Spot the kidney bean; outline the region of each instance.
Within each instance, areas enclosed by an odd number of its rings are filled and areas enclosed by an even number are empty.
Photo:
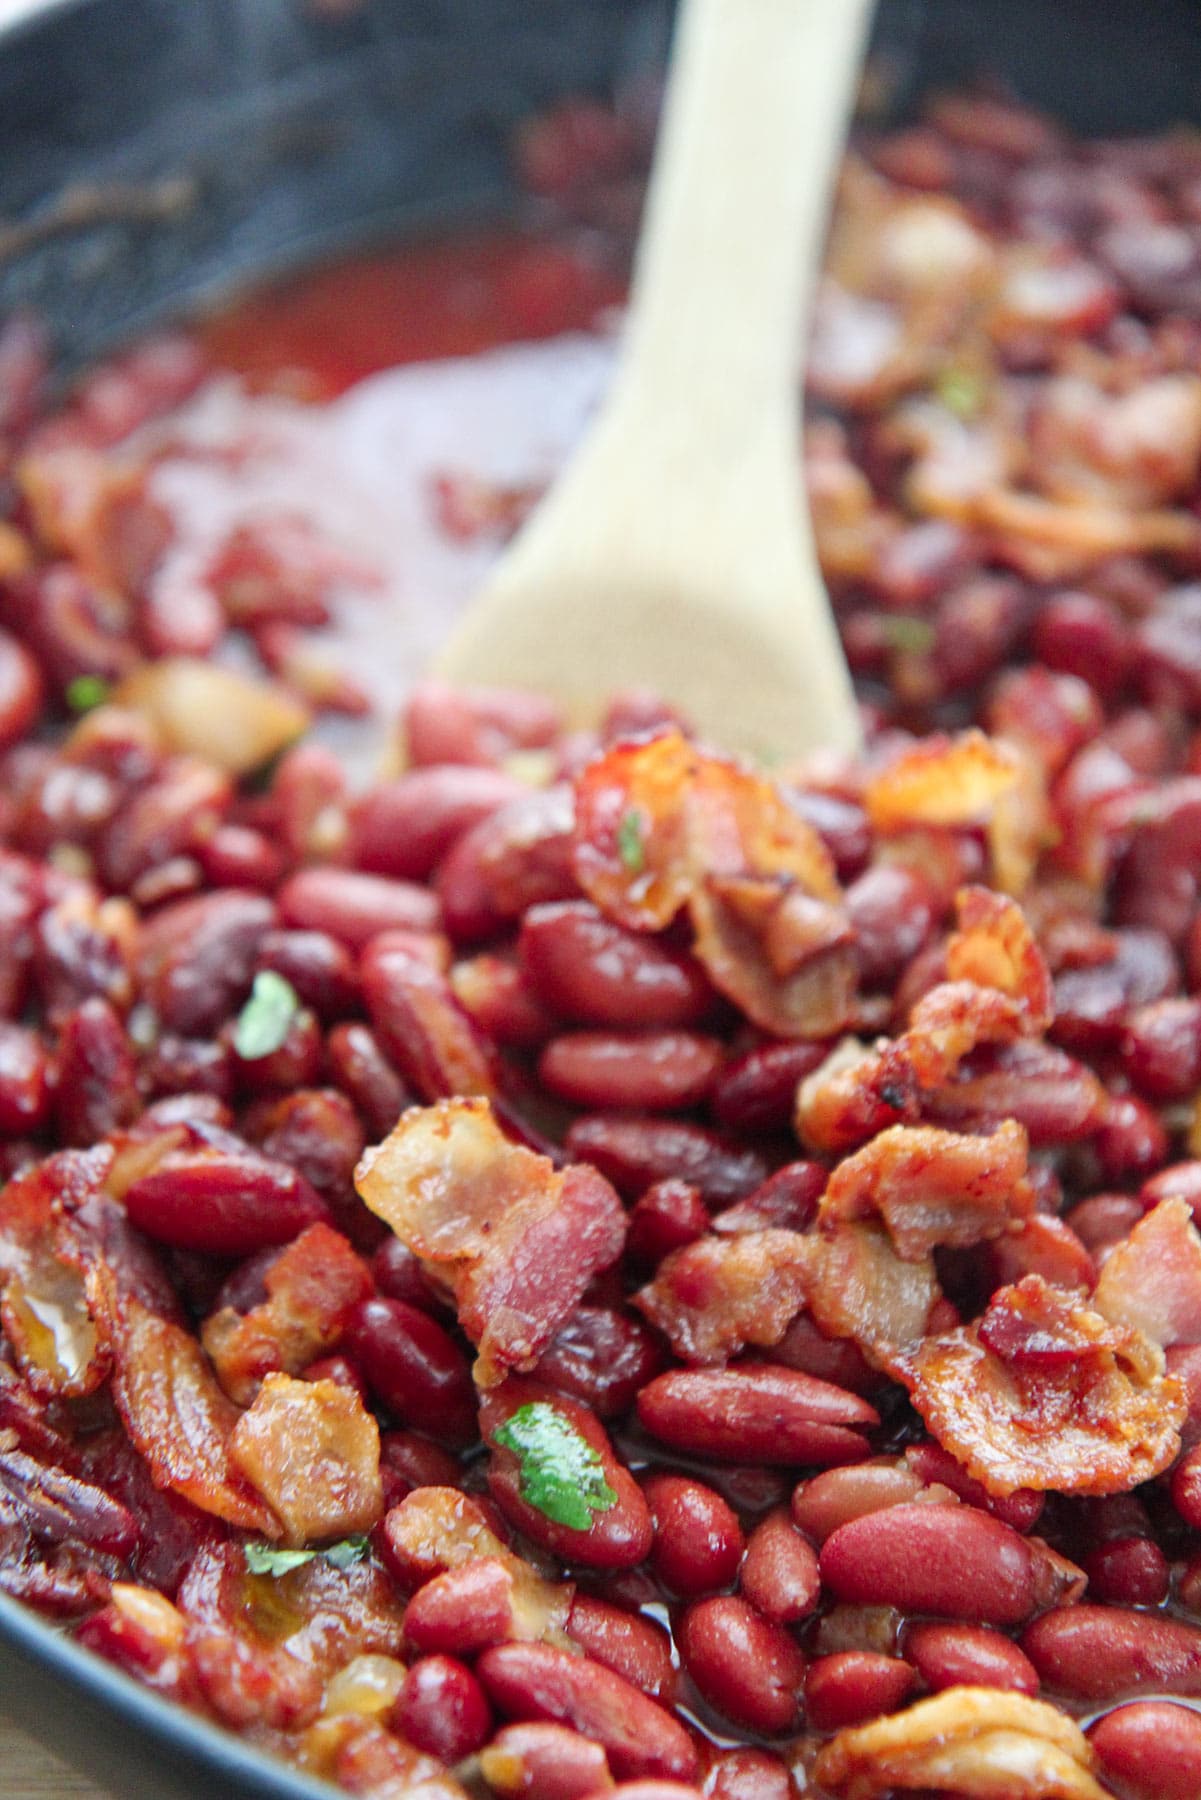
[[[50,1116],[52,1100],[47,1053],[37,1032],[27,1027],[0,1020],[0,1133],[6,1136],[19,1136],[40,1130]]]
[[[573,863],[574,833],[574,798],[566,784],[530,792],[500,808],[461,836],[439,866],[435,881],[446,929],[456,943],[477,942],[497,934],[536,904],[570,898],[577,893]],[[548,998],[535,979],[533,984],[544,1000]]]
[[[573,1106],[669,1112],[698,1105],[707,1093],[724,1054],[720,1040],[682,1031],[636,1034],[581,1030],[553,1038],[543,1051],[538,1064],[538,1079],[546,1089]]]
[[[632,1407],[640,1390],[662,1368],[663,1356],[655,1336],[646,1325],[629,1314],[609,1308],[580,1305],[536,1365],[536,1378],[588,1405],[602,1420],[622,1416]]]
[[[494,1647],[482,1655],[476,1671],[495,1707],[507,1717],[546,1720],[568,1725],[602,1745],[614,1775],[620,1779],[660,1778],[694,1781],[700,1769],[697,1754],[683,1725],[616,1672],[587,1657],[577,1657],[547,1644],[511,1644]]]
[[[781,1735],[795,1728],[799,1717],[799,1692],[805,1670],[805,1658],[799,1646],[784,1628],[762,1617],[746,1600],[731,1594],[693,1602],[686,1610],[677,1628],[677,1639],[684,1667],[706,1700],[728,1720],[765,1736]]]
[[[972,1506],[991,1512],[1004,1523],[1023,1533],[1030,1531],[1044,1510],[1045,1495],[1030,1489],[1018,1489],[1008,1495],[993,1496],[948,1452],[934,1440],[925,1440],[907,1447],[905,1454],[906,1464],[927,1484],[939,1483]]]
[[[906,1503],[848,1521],[826,1539],[819,1558],[823,1583],[839,1600],[892,1605],[904,1610],[1003,1625],[1020,1623],[1033,1610],[1035,1599],[1033,1560],[1028,1544],[1015,1530],[989,1515],[965,1504],[941,1506]]]
[[[918,1685],[917,1674],[909,1664],[893,1656],[865,1650],[848,1650],[822,1655],[810,1663],[805,1675],[804,1700],[810,1724],[819,1731],[832,1732],[892,1713],[911,1697]]]
[[[391,1717],[394,1728],[410,1743],[451,1765],[480,1749],[491,1733],[492,1713],[479,1681],[463,1663],[443,1654],[421,1658],[408,1669],[393,1706]]]
[[[236,1028],[231,1022],[224,1030],[231,1052],[233,1073],[238,1087],[249,1096],[272,1095],[310,1086],[319,1076],[322,1059],[322,1034],[314,1015],[307,1008],[300,1008],[289,1019],[283,1040],[276,1048],[263,1056],[244,1058],[237,1053]]]
[[[438,1440],[457,1446],[472,1443],[478,1436],[475,1393],[466,1356],[449,1333],[428,1314],[399,1300],[377,1295],[358,1304],[345,1330],[344,1342],[380,1403],[396,1418]]]
[[[1082,1566],[1087,1574],[1090,1597],[1124,1606],[1159,1606],[1167,1596],[1170,1584],[1170,1567],[1162,1549],[1147,1535],[1111,1539],[1083,1557]]]
[[[779,1759],[762,1749],[744,1747],[723,1752],[712,1761],[704,1790],[715,1800],[793,1800],[794,1790],[788,1771]]]
[[[405,1634],[408,1641],[420,1652],[470,1657],[489,1646],[521,1634],[514,1629],[513,1574],[497,1557],[472,1558],[424,1583],[411,1598],[405,1610]]]
[[[142,876],[160,872],[176,858],[185,857],[199,844],[207,840],[222,822],[234,798],[230,778],[210,765],[188,756],[170,758],[154,781],[125,801],[99,838],[96,849],[98,865],[106,885],[117,891],[131,891]]]
[[[711,1224],[712,1230],[720,1235],[734,1235],[744,1232],[774,1228],[803,1231],[813,1218],[828,1178],[828,1170],[816,1163],[799,1159],[780,1168],[747,1197],[714,1215]]]
[[[378,1246],[372,1257],[371,1270],[377,1289],[384,1295],[435,1316],[444,1311],[444,1306],[426,1280],[419,1259],[400,1240],[389,1234]]]
[[[678,1683],[669,1633],[653,1620],[592,1596],[576,1593],[566,1628],[567,1634],[590,1657],[617,1672],[651,1698],[669,1707],[674,1703]]]
[[[1019,1642],[1046,1685],[1077,1700],[1109,1702],[1148,1687],[1175,1694],[1201,1696],[1201,1631],[1176,1619],[1124,1608],[1083,1602],[1046,1612],[1025,1629]]]
[[[494,1053],[457,1000],[447,980],[406,949],[393,946],[384,935],[368,946],[360,966],[365,1001],[379,1040],[406,1080],[427,1103],[451,1095],[493,1095],[498,1087]]]
[[[1165,999],[1137,1009],[1128,1019],[1121,1046],[1122,1065],[1137,1089],[1155,1101],[1179,1099],[1193,1092],[1201,1079],[1201,998]]]
[[[631,1474],[618,1460],[603,1426],[586,1406],[535,1381],[510,1377],[502,1386],[487,1393],[480,1402],[481,1431],[492,1452],[488,1473],[489,1488],[505,1517],[530,1540],[570,1564],[609,1570],[631,1567],[644,1560],[651,1547],[653,1531],[649,1508]],[[610,1505],[595,1511],[590,1527],[579,1528],[551,1519],[523,1495],[519,1460],[510,1449],[495,1442],[495,1433],[519,1406],[539,1403],[549,1404],[599,1457],[603,1479],[616,1497]]]
[[[727,1062],[715,1078],[709,1098],[715,1120],[725,1129],[746,1133],[789,1129],[791,1125],[799,1082],[821,1064],[830,1050],[828,1043],[764,1043]]]
[[[1201,1528],[1201,1444],[1185,1453],[1172,1471],[1170,1488],[1173,1505],[1184,1522],[1194,1529]]]
[[[519,959],[533,990],[550,1009],[576,1025],[647,1030],[681,1030],[703,1023],[713,1011],[716,996],[699,962],[656,938],[628,930],[606,918],[588,902],[571,900],[532,907],[523,917],[518,938]]]
[[[519,749],[542,748],[552,743],[563,728],[562,714],[550,700],[537,693],[507,688],[479,686],[454,686],[431,679],[419,682],[410,695],[401,719],[409,762],[415,767],[463,764],[491,767]]]
[[[364,1147],[364,1136],[356,1114],[345,1097],[334,1089],[304,1089],[247,1111],[243,1128],[265,1154],[293,1167],[334,1207],[365,1215],[352,1189],[353,1171]]]
[[[881,863],[867,869],[846,891],[845,904],[855,935],[855,947],[863,986],[869,990],[890,986],[933,935],[940,911],[936,894],[918,872],[898,864]]]
[[[716,1208],[742,1198],[762,1185],[770,1170],[760,1153],[689,1122],[671,1119],[645,1119],[599,1114],[575,1120],[564,1141],[569,1158],[592,1163],[626,1198],[635,1200],[658,1181],[680,1179],[697,1188],[707,1206]]]
[[[792,1495],[791,1514],[796,1526],[819,1545],[847,1522],[914,1500],[926,1484],[926,1478],[895,1459],[864,1462],[844,1468],[828,1470],[799,1484]]]
[[[167,1031],[200,1038],[214,1031],[233,1010],[248,990],[262,939],[276,922],[275,906],[268,898],[236,890],[222,890],[169,904],[143,925],[139,956],[139,977],[142,995]]]
[[[348,859],[358,870],[414,881],[425,881],[461,835],[504,805],[528,792],[518,780],[498,769],[457,764],[444,764],[415,768],[397,780],[370,788],[349,809]]]
[[[222,1041],[177,1037],[171,1033],[159,1038],[147,1056],[141,1062],[141,1079],[150,1093],[182,1099],[187,1096],[204,1097],[224,1102],[232,1098],[234,1089],[232,1057],[228,1044]],[[230,1123],[230,1119],[211,1121]]]
[[[324,932],[353,951],[362,949],[373,937],[395,928],[428,931],[439,927],[439,911],[436,900],[425,887],[346,869],[315,867],[299,871],[285,882],[277,897],[281,918],[286,926]]]
[[[852,1341],[827,1338],[806,1313],[801,1313],[791,1323],[780,1342],[766,1352],[772,1361],[867,1397],[879,1391],[883,1384],[879,1373],[868,1365],[858,1347]]]
[[[1169,1702],[1149,1700],[1118,1707],[1093,1725],[1088,1734],[1104,1780],[1129,1800],[1194,1800],[1201,1791],[1201,1712]]]
[[[0,750],[20,741],[31,728],[42,708],[44,697],[44,686],[39,665],[21,642],[6,631],[0,631]]]
[[[670,1179],[653,1184],[634,1204],[630,1211],[626,1245],[626,1256],[634,1267],[651,1271],[672,1251],[694,1241],[704,1235],[709,1225],[709,1216],[697,1189],[685,1181]]]
[[[359,996],[359,983],[353,958],[345,946],[329,934],[321,931],[280,929],[266,932],[259,946],[254,970],[272,970],[287,979],[304,1005],[310,1007],[325,1021],[335,1020],[356,1007]]]
[[[333,1078],[357,1109],[371,1140],[382,1138],[391,1130],[406,1107],[412,1103],[412,1097],[372,1031],[364,1024],[348,1023],[333,1027],[327,1040],[326,1052]]]
[[[809,1616],[818,1606],[821,1583],[817,1556],[804,1536],[794,1527],[789,1510],[780,1506],[767,1515],[751,1533],[739,1576],[739,1591],[765,1618],[782,1625],[793,1624]]]
[[[209,838],[196,846],[196,854],[204,874],[206,885],[217,887],[250,888],[266,893],[272,893],[283,877],[285,865],[281,851],[263,832],[241,825],[228,823],[218,827]]]
[[[331,858],[340,855],[346,839],[345,798],[347,784],[346,771],[337,756],[325,746],[304,741],[283,754],[275,769],[268,797],[274,826],[291,859],[304,862],[316,857]]]
[[[650,1381],[639,1396],[637,1411],[643,1427],[661,1441],[688,1453],[730,1460],[772,1464],[827,1464],[856,1461],[868,1454],[866,1440],[853,1428],[878,1423],[878,1414],[862,1399],[797,1372],[765,1364],[743,1364],[727,1369],[671,1371]]]
[[[89,1146],[113,1131],[132,1123],[142,1109],[134,1055],[121,1019],[107,1001],[96,996],[84,1002],[63,1020],[58,1047],[58,1081],[55,1099],[55,1116],[62,1138],[69,1144]]]
[[[722,1497],[692,1477],[656,1473],[643,1483],[643,1492],[655,1530],[650,1556],[651,1567],[665,1586],[681,1596],[695,1596],[727,1587],[733,1580],[743,1556],[744,1538],[736,1515]]]
[[[999,1632],[984,1627],[965,1624],[922,1623],[911,1626],[905,1634],[904,1653],[931,1692],[961,1685],[999,1688],[1034,1695],[1039,1691],[1038,1674],[1019,1646]]]
[[[381,1432],[381,1474],[384,1485],[386,1510],[390,1510],[418,1487],[453,1488],[459,1479],[459,1464],[450,1452],[418,1433],[401,1428]],[[361,1380],[361,1371],[355,1373]]]
[[[450,972],[450,983],[456,998],[485,1036],[501,1047],[530,1050],[540,1048],[556,1030],[556,1022],[534,993],[520,967],[510,955],[482,952],[454,964]]]
[[[1108,1252],[1126,1236],[1143,1215],[1144,1209],[1139,1199],[1131,1195],[1116,1193],[1105,1193],[1092,1196],[1079,1203],[1066,1214],[1064,1222],[1084,1244],[1099,1266]]]
[[[150,1237],[176,1248],[223,1256],[244,1256],[266,1247],[287,1243],[309,1224],[328,1220],[327,1207],[309,1183],[286,1165],[230,1140],[229,1147],[184,1148],[168,1152],[151,1170],[134,1180],[123,1197],[130,1220]]]
[[[480,1753],[480,1768],[490,1788],[509,1800],[578,1800],[614,1789],[604,1748],[566,1726],[548,1722],[529,1722],[504,1727]]]

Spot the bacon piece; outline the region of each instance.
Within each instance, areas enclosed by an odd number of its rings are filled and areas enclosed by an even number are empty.
[[[1020,764],[1015,752],[972,729],[955,738],[932,737],[910,748],[868,781],[862,798],[873,828],[886,833],[914,825],[958,826],[985,822],[1000,796],[1015,787],[1020,778]]]
[[[130,1294],[118,1297],[112,1277],[105,1272],[106,1308],[115,1349],[112,1395],[131,1441],[149,1463],[156,1485],[179,1494],[201,1509],[241,1528],[273,1538],[281,1536],[281,1523],[230,1462],[229,1443],[240,1414],[218,1385],[202,1349],[187,1330],[155,1315]]]
[[[777,1344],[805,1301],[815,1240],[793,1231],[773,1228],[726,1237],[706,1236],[667,1255],[652,1280],[633,1300],[650,1322],[664,1332],[680,1360],[694,1364],[719,1363],[750,1344],[765,1347]]]
[[[902,1262],[883,1227],[874,1223],[842,1223],[830,1235],[816,1240],[810,1282],[809,1307],[819,1328],[829,1336],[853,1340],[871,1365],[895,1373],[903,1369],[905,1356],[925,1334],[932,1308],[941,1296],[933,1264],[929,1257]]]
[[[320,1222],[310,1227],[277,1255],[262,1276],[267,1298],[243,1314],[228,1305],[206,1319],[200,1336],[225,1391],[239,1406],[251,1404],[264,1377],[273,1372],[296,1374],[338,1344],[354,1306],[374,1291],[369,1268],[340,1233]]]
[[[1048,1029],[1055,1015],[1052,979],[1044,957],[1026,917],[1016,902],[985,887],[965,886],[956,895],[958,929],[949,940],[945,954],[949,981],[969,981],[1007,995],[1022,1005],[1026,1035],[1039,1035]]]
[[[578,881],[596,905],[623,925],[644,931],[663,928],[687,905],[696,936],[695,951],[714,984],[763,1029],[783,1036],[827,1036],[850,1018],[857,973],[851,928],[839,905],[840,895],[831,857],[818,835],[771,779],[694,747],[678,733],[667,733],[645,743],[619,745],[585,769],[577,785],[575,867]]]
[[[819,1752],[813,1772],[818,1785],[837,1800],[887,1800],[895,1793],[918,1791],[953,1794],[961,1800],[1106,1800],[1106,1793],[1091,1774],[1097,1759],[1078,1725],[1052,1705],[1001,1689],[956,1686],[892,1715],[841,1731]]]
[[[1183,1198],[1162,1200],[1108,1255],[1091,1301],[1094,1309],[1114,1325],[1138,1331],[1163,1348],[1180,1343],[1201,1343],[1201,1236],[1195,1228],[1191,1208]]]
[[[912,1400],[933,1435],[992,1494],[1005,1495],[1020,1487],[1097,1494],[1125,1491],[1163,1471],[1178,1452],[1186,1404],[1179,1382],[1166,1374],[1163,1351],[1139,1330],[1109,1322],[1074,1295],[1052,1287],[1035,1274],[996,1292],[982,1318],[971,1326],[924,1340],[913,1356],[909,1383]]]
[[[480,1351],[474,1374],[482,1386],[495,1386],[510,1369],[530,1370],[574,1310],[593,1275],[616,1261],[625,1240],[626,1218],[617,1194],[595,1170],[579,1164],[557,1172],[550,1160],[510,1141],[499,1129],[487,1100],[454,1099],[407,1111],[384,1143],[367,1151],[355,1175],[361,1197],[454,1296],[462,1328]]]
[[[58,1153],[7,1185],[0,1196],[0,1279],[3,1289],[0,1317],[20,1368],[33,1391],[44,1397],[79,1398],[96,1390],[107,1377],[111,1364],[111,1347],[97,1293],[94,1257],[73,1216],[76,1209],[98,1196],[113,1159],[107,1147]]]
[[[384,1510],[378,1425],[357,1392],[332,1380],[300,1381],[278,1372],[267,1376],[252,1407],[239,1418],[229,1441],[229,1458],[283,1522],[287,1542],[298,1545],[369,1531],[381,1519]]]
[[[898,1256],[907,1263],[921,1261],[938,1245],[967,1247],[1003,1233],[1012,1220],[1028,1217],[1034,1207],[1034,1193],[1026,1179],[1028,1139],[1020,1124],[1008,1120],[992,1137],[972,1137],[928,1127],[892,1127],[834,1169],[820,1206],[819,1223],[829,1232],[841,1221],[861,1220],[878,1213],[886,1226]]]

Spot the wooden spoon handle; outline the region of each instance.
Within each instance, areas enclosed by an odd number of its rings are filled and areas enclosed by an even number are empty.
[[[832,172],[838,158],[872,0],[685,0],[636,268],[632,308],[618,397],[654,397],[655,411],[668,407],[695,442],[707,441],[729,456],[735,420],[762,421],[764,410],[795,420],[795,386],[826,223]]]

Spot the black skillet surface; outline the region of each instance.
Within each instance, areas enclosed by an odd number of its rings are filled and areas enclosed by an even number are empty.
[[[163,317],[265,275],[396,232],[502,211],[513,199],[506,149],[514,125],[559,94],[606,90],[664,58],[670,10],[665,0],[370,0],[349,10],[316,0],[61,0],[43,16],[0,35],[0,311],[31,304],[51,322],[64,372]],[[1196,0],[882,0],[874,43],[892,73],[895,110],[908,112],[924,90],[992,74],[1081,130],[1106,133],[1201,121]],[[300,1800],[333,1792],[248,1752],[239,1742],[168,1706],[0,1596],[0,1680],[22,1723],[118,1792],[150,1800],[198,1793]]]

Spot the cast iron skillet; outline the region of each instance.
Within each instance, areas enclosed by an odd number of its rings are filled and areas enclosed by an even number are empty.
[[[608,89],[664,58],[669,0],[369,0],[349,12],[311,0],[57,0],[48,12],[0,35],[0,312],[30,304],[50,322],[63,375],[158,320],[260,277],[394,233],[501,212],[513,201],[506,149],[514,124],[564,92]],[[907,112],[924,90],[992,74],[1081,130],[1106,133],[1201,121],[1195,0],[881,0],[875,45],[891,72],[895,110]],[[154,1800],[209,1793],[316,1800],[331,1793],[154,1696],[0,1595],[0,1688],[10,1714],[116,1791]]]

